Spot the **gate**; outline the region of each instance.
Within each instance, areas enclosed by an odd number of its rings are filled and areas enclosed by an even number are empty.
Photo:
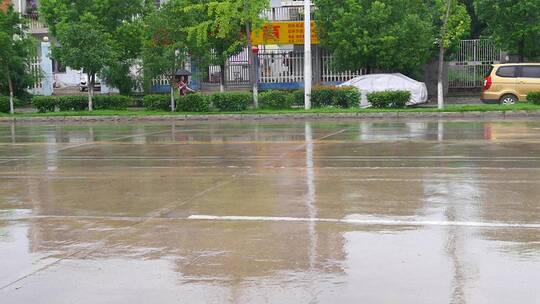
[[[460,89],[475,88],[479,88],[483,86],[484,78],[489,71],[492,64],[500,63],[502,58],[501,50],[489,39],[476,39],[474,40],[463,40],[461,41],[457,52],[449,63],[448,77],[449,81],[449,88]]]

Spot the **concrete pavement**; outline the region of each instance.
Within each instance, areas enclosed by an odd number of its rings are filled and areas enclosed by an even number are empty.
[[[501,121],[317,121],[241,122],[184,122],[165,124],[0,125],[0,297],[2,303],[416,303],[540,303],[537,286],[540,274],[540,124],[537,120]]]

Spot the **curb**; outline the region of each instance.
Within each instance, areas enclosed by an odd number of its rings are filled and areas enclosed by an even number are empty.
[[[483,112],[479,111],[461,112],[367,112],[345,113],[295,113],[273,114],[226,114],[204,115],[160,115],[138,116],[52,116],[30,117],[0,117],[0,123],[77,123],[100,122],[164,122],[187,121],[239,121],[262,120],[266,121],[279,120],[322,119],[371,119],[382,120],[389,119],[393,120],[398,119],[487,119],[540,118],[540,110],[530,111],[489,111]]]

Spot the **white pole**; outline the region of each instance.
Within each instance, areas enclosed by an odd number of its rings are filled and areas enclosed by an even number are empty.
[[[305,91],[304,93],[305,105],[305,109],[307,110],[311,109],[311,96],[312,76],[311,41],[311,0],[304,0],[304,57],[304,87]]]

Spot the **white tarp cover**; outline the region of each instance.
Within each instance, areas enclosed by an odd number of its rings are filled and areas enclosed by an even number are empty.
[[[413,105],[425,103],[428,101],[428,94],[426,85],[422,82],[419,82],[404,75],[399,73],[395,73],[393,74],[373,74],[360,76],[352,79],[340,85],[341,86],[350,86],[358,88],[362,95],[361,100],[361,106],[368,106],[367,95],[372,92],[377,92],[391,90],[402,90],[411,92],[411,98],[407,105]]]

